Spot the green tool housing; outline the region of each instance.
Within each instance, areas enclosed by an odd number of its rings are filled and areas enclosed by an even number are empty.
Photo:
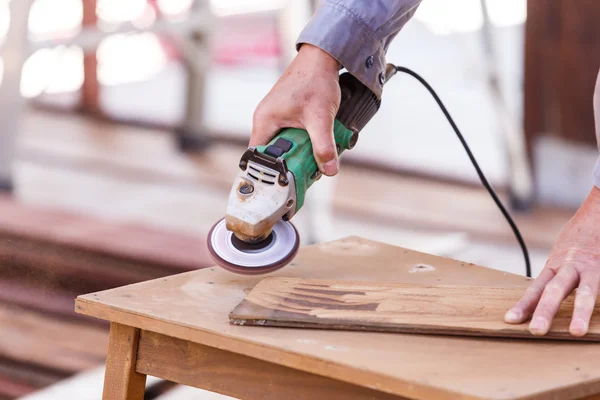
[[[240,161],[240,168],[245,170],[250,160],[273,169],[279,172],[278,184],[283,185],[289,184],[287,177],[288,170],[292,173],[295,179],[296,193],[296,213],[304,205],[306,193],[313,183],[320,179],[321,175],[314,157],[312,144],[308,132],[302,129],[287,128],[282,130],[266,145],[248,149]],[[357,142],[360,132],[378,111],[381,103],[380,99],[357,79],[348,73],[343,73],[340,77],[341,101],[339,110],[334,125],[334,134],[338,155],[354,147]]]

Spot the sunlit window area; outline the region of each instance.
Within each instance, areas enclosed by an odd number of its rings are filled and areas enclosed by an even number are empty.
[[[29,29],[32,40],[37,40],[60,36],[65,37],[73,36],[78,33],[81,29],[83,14],[83,4],[81,0],[37,0],[34,1],[29,14]]]
[[[168,18],[184,18],[189,12],[192,6],[193,0],[156,0],[156,3],[162,15]]]
[[[131,82],[150,80],[166,65],[167,59],[160,42],[156,35],[149,33],[142,33],[133,35],[119,34],[110,36],[102,41],[97,49],[98,69],[98,80],[103,85],[116,85]]]
[[[436,34],[445,35],[456,33],[465,33],[478,31],[482,28],[483,20],[481,5],[481,0],[455,0],[451,1],[439,0],[429,0],[423,2],[415,15],[415,19],[421,22],[432,32]],[[504,27],[524,24],[526,17],[526,8],[527,0],[486,0],[491,22],[497,27]]]
[[[22,71],[21,92],[24,97],[29,98],[34,98],[44,93],[51,94],[70,92],[74,92],[80,89],[83,83],[84,78],[83,65],[83,53],[82,49],[76,46],[61,46],[49,49],[41,49],[32,54],[25,63]]]
[[[103,85],[114,85],[150,79],[168,63],[159,38],[151,34],[130,35],[117,34],[102,41],[98,47],[98,80]],[[82,51],[74,47],[38,50],[28,59],[23,75],[22,90],[25,97],[33,97],[46,93],[78,90],[82,83]],[[184,19],[190,11],[192,0],[158,0],[150,2],[146,0],[98,0],[96,9],[99,27],[109,31],[124,23],[130,23],[141,29],[148,27],[156,21],[158,12],[165,18]],[[420,6],[415,18],[436,35],[475,32],[482,28],[482,18],[480,0],[458,0],[451,2],[443,0],[427,0]],[[71,37],[80,33],[83,14],[82,0],[35,0],[29,18],[29,29],[32,40],[42,40],[54,37]],[[487,0],[491,22],[498,27],[521,25],[526,17],[526,0]],[[211,0],[211,6],[216,15],[224,16],[278,9],[284,6],[285,0]],[[7,0],[1,0],[0,5],[0,37],[5,37],[10,19]]]
[[[94,74],[99,88],[99,101],[110,114],[128,115],[141,120],[158,118],[166,124],[173,124],[183,118],[182,100],[187,95],[182,86],[186,79],[184,55],[191,49],[176,32],[163,37],[151,32],[121,32],[122,29],[144,30],[165,21],[185,24],[193,11],[193,0],[96,0],[97,34],[105,35],[92,46],[65,45],[34,50],[28,58],[22,71],[21,94],[30,99],[42,98],[48,104],[56,94],[71,96],[73,105],[77,103],[85,78],[85,72]],[[216,19],[217,34],[211,38],[211,54],[208,87],[215,91],[207,118],[208,123],[220,130],[249,130],[254,105],[259,101],[277,75],[282,56],[279,35],[282,29],[280,16],[290,4],[285,0],[212,0],[195,4],[208,4]],[[427,0],[421,4],[412,23],[390,48],[389,57],[407,59],[434,75],[447,85],[452,100],[462,104],[456,113],[474,128],[486,123],[482,117],[492,115],[490,103],[483,101],[476,104],[481,120],[469,118],[468,98],[472,95],[484,93],[485,68],[480,35],[484,22],[480,0]],[[499,67],[510,107],[516,111],[520,106],[520,82],[522,71],[519,66],[520,54],[513,50],[522,43],[522,29],[526,16],[526,0],[486,0],[491,26],[496,29],[499,51],[509,51],[500,61]],[[82,27],[83,3],[79,0],[35,0],[29,18],[30,40],[50,45],[54,39],[77,39],[79,34],[95,27]],[[459,174],[463,167],[450,158],[442,158],[430,163],[428,154],[413,151],[402,155],[403,160],[416,168],[439,169],[441,164],[450,175]],[[440,74],[432,62],[435,53],[420,50],[424,43],[431,48],[439,48],[439,54],[465,55],[447,67],[457,70],[471,70],[472,74],[459,77],[450,73]],[[236,119],[225,117],[231,100],[220,88],[229,86],[233,81],[242,89],[249,88],[247,96],[237,107]],[[505,160],[497,153],[485,160],[492,172],[492,178],[502,182]],[[442,129],[443,122],[423,117],[415,110],[405,122],[417,126],[426,123],[437,131]],[[151,88],[168,89],[168,96],[161,100],[148,98],[141,102],[136,93]],[[7,0],[0,0],[0,34],[6,32],[9,20]],[[394,162],[409,144],[401,144],[396,149],[383,152],[381,157]],[[363,147],[355,152],[357,157],[366,156],[377,143],[366,139]],[[262,78],[249,82],[244,79],[249,69]],[[482,149],[494,147],[487,138],[481,137]],[[85,55],[95,54],[95,60],[88,58],[87,70],[83,67]],[[89,69],[90,63],[97,63],[94,71]],[[473,139],[478,147],[479,135]]]
[[[98,46],[99,82],[106,86],[150,79],[167,64],[159,39],[151,34],[133,35],[117,34],[106,39]],[[81,84],[81,67],[74,65],[82,61],[81,52],[75,48],[62,48],[53,50],[41,50],[31,55],[23,77],[23,96],[34,97],[43,93],[77,90]],[[158,0],[150,2],[146,0],[98,0],[96,10],[99,27],[110,32],[120,24],[129,22],[139,28],[145,28],[156,22],[157,12],[170,19],[184,19],[190,11],[193,0]],[[415,18],[434,34],[441,35],[474,32],[482,28],[482,18],[480,0],[458,0],[450,2],[443,0],[427,0],[421,5]],[[82,0],[35,0],[29,18],[29,29],[32,40],[41,40],[56,37],[70,37],[80,33],[83,14]],[[521,25],[526,17],[526,0],[487,0],[491,22],[498,27]],[[216,15],[224,16],[278,9],[284,6],[285,0],[211,0],[211,7]],[[5,37],[9,22],[8,0],[1,0],[0,5],[0,37]]]

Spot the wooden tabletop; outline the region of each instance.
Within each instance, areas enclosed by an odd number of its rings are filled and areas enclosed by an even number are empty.
[[[427,399],[453,398],[476,399],[558,398],[571,399],[600,393],[600,344],[550,341],[546,340],[514,340],[355,332],[287,329],[229,325],[228,314],[262,278],[235,275],[217,268],[210,268],[82,296],[77,299],[76,312],[245,355],[270,362],[402,396]],[[529,282],[527,278],[357,238],[348,238],[339,241],[303,248],[292,264],[274,274],[281,277],[432,284],[464,284],[515,287],[525,288]]]

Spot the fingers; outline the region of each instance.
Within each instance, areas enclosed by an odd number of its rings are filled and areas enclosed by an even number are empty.
[[[337,174],[339,170],[338,165],[338,156],[334,136],[333,129],[335,117],[335,113],[330,113],[325,109],[319,109],[317,112],[308,113],[303,118],[307,121],[303,124],[308,132],[312,143],[314,156],[319,168],[322,173],[328,176],[333,176]],[[266,145],[280,129],[282,125],[281,119],[259,107],[256,111],[253,118],[253,128],[249,146],[254,147],[260,145]],[[300,127],[303,125],[297,122],[284,124],[287,127]]]
[[[555,276],[555,272],[548,268],[544,268],[540,274],[530,285],[521,299],[506,313],[504,318],[506,323],[517,324],[522,323],[530,317],[538,303],[546,286]]]
[[[328,176],[333,176],[337,174],[339,170],[338,165],[338,155],[333,132],[334,120],[334,114],[324,111],[309,116],[305,124],[312,143],[314,156],[321,172]]]
[[[253,117],[253,125],[251,138],[250,140],[249,147],[254,147],[260,145],[266,145],[273,137],[279,129],[276,118],[267,111],[264,110],[264,107],[259,106],[256,110]]]
[[[534,335],[539,336],[545,335],[550,329],[551,323],[559,308],[562,302],[571,292],[577,285],[579,278],[578,272],[573,267],[561,267],[556,275],[546,286],[533,315],[529,328],[530,332]]]
[[[335,117],[325,110],[307,115],[305,125],[311,139],[315,159],[321,172],[328,176],[333,176],[337,174],[339,170],[338,165],[338,156],[334,136],[333,129]],[[278,118],[269,115],[258,108],[254,115],[252,135],[248,146],[253,147],[260,145],[266,145],[281,128],[281,124]],[[288,123],[289,127],[293,125],[300,127],[302,125],[297,123],[292,124]]]
[[[589,324],[595,305],[599,289],[600,281],[600,275],[596,271],[592,272],[586,272],[582,273],[579,286],[576,292],[573,316],[569,330],[572,335],[579,337],[583,336],[588,332]]]

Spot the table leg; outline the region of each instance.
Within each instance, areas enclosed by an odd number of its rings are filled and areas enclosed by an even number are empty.
[[[115,323],[111,323],[110,330],[109,342],[104,383],[103,400],[143,400],[145,389],[146,376],[135,371],[140,330],[132,327]]]

